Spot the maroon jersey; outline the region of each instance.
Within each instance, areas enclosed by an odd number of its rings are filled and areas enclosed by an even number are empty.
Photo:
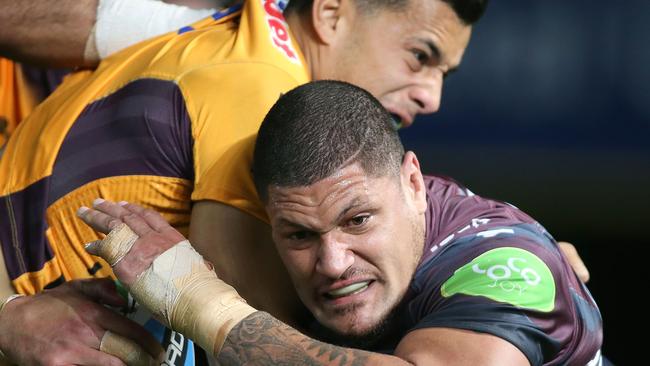
[[[587,289],[579,280],[560,251],[555,241],[540,224],[512,205],[479,197],[456,183],[442,178],[429,176],[424,178],[428,189],[428,209],[426,215],[426,242],[423,256],[407,293],[398,310],[396,321],[399,327],[397,339],[401,338],[410,330],[433,327],[458,328],[491,334],[504,339],[519,348],[533,365],[599,365],[602,340],[602,320],[598,309]]]
[[[310,326],[311,335],[330,342],[390,354],[407,333],[416,329],[442,327],[469,330],[490,334],[508,341],[524,353],[532,365],[601,365],[602,321],[598,308],[585,286],[581,283],[560,251],[555,241],[541,225],[512,205],[479,197],[453,181],[439,177],[427,176],[425,182],[427,189],[426,235],[423,257],[418,265],[406,294],[381,330],[380,338],[342,340],[315,322]]]

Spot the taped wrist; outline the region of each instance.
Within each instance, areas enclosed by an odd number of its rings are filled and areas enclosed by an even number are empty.
[[[233,287],[220,280],[212,269],[206,263],[201,255],[193,249],[189,241],[185,240],[177,244],[163,253],[142,273],[130,287],[130,292],[139,303],[149,309],[154,316],[173,329],[189,337],[206,350],[214,350],[215,354],[219,352],[230,330],[238,323],[256,310],[245,302]],[[117,263],[139,237],[123,224],[115,228],[98,246],[98,254],[111,263]]]

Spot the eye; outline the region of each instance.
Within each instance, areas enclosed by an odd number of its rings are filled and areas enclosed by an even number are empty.
[[[304,231],[298,231],[291,233],[287,236],[290,240],[297,241],[303,241],[308,239],[314,236],[314,233],[310,231],[302,230]]]
[[[347,226],[352,227],[359,227],[365,224],[369,220],[370,216],[371,215],[364,214],[366,215],[359,215],[354,217],[348,221]]]
[[[429,63],[430,58],[428,54],[426,52],[419,49],[413,49],[412,52],[416,59],[418,63],[422,64],[420,65],[425,65]]]

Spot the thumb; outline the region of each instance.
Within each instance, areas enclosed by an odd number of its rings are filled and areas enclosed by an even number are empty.
[[[101,243],[101,240],[98,240],[85,244],[85,250],[90,254],[95,256],[99,256],[99,247]]]

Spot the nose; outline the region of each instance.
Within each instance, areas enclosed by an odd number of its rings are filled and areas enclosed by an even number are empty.
[[[341,242],[337,237],[337,233],[328,232],[322,236],[322,242],[319,248],[318,257],[316,267],[317,272],[329,278],[336,279],[340,278],[343,273],[354,263],[354,256],[348,245]]]
[[[443,83],[442,75],[436,72],[436,75],[432,75],[427,81],[411,89],[409,93],[409,97],[418,107],[417,114],[428,114],[437,112],[439,110]]]

